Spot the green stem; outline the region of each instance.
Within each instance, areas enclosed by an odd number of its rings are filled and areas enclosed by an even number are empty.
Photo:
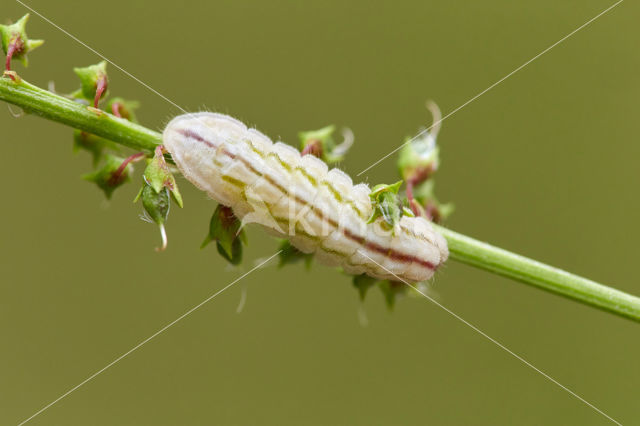
[[[20,107],[26,112],[82,130],[105,138],[134,149],[144,151],[151,155],[156,146],[161,144],[161,135],[157,132],[124,119],[116,117],[103,111],[99,112],[86,106],[33,85],[19,78],[15,82],[6,76],[0,79],[0,99]]]
[[[640,298],[625,293],[564,271],[490,245],[441,227],[437,227],[449,243],[451,258],[470,265],[529,284],[636,321],[640,321]],[[28,113],[34,114],[105,138],[134,149],[152,153],[156,146],[162,143],[161,134],[144,127],[104,112],[98,112],[80,104],[32,85],[18,78],[15,82],[8,77],[0,78],[0,99],[18,106]]]
[[[447,239],[451,258],[464,263],[538,287],[543,289],[640,322],[640,298],[539,262],[501,249],[439,226],[435,227]]]

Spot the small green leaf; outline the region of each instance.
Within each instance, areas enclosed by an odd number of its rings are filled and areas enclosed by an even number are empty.
[[[384,296],[387,307],[391,312],[395,305],[395,303],[398,297],[405,294],[408,287],[403,283],[395,281],[390,281],[386,280],[384,281],[380,281],[378,285]]]
[[[365,274],[353,276],[353,286],[358,290],[361,301],[364,301],[366,294],[371,287],[375,285],[379,281],[375,278],[371,277]]]
[[[83,179],[93,182],[101,189],[102,189],[108,199],[110,199],[114,190],[129,180],[133,168],[131,164],[127,164],[125,167],[121,167],[125,159],[111,155],[105,155],[105,163],[103,167],[91,173],[84,175]]]
[[[220,255],[233,265],[237,265],[242,262],[243,254],[243,247],[239,237],[233,241],[230,251],[219,242],[216,243],[217,250]]]
[[[403,206],[402,209],[403,216],[414,217],[415,217],[415,214],[410,209],[405,206]]]
[[[313,253],[304,253],[292,245],[289,240],[285,239],[281,241],[279,248],[280,251],[279,256],[279,267],[282,267],[288,264],[294,264],[299,262],[303,260],[308,271],[311,266],[313,258]]]
[[[28,12],[15,23],[10,25],[0,25],[0,37],[5,55],[12,51],[12,58],[20,59],[25,67],[28,64],[27,57],[28,52],[42,45],[45,41],[41,40],[32,40],[28,39],[25,29],[29,16]]]
[[[381,194],[389,192],[397,195],[401,186],[403,182],[399,181],[393,184],[379,184],[373,187],[370,194],[371,199],[373,200]]]

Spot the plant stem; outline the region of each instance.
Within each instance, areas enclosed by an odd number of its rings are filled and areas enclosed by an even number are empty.
[[[439,226],[435,227],[448,241],[451,258],[464,263],[538,287],[543,289],[640,322],[640,298],[539,262],[507,251]]]
[[[636,321],[640,321],[640,298],[507,251],[473,239],[437,225],[436,229],[444,235],[448,242],[452,259],[501,275],[517,280]],[[134,149],[144,151],[150,154],[163,142],[159,133],[102,111],[98,111],[30,84],[16,77],[15,81],[4,76],[0,81],[0,99],[20,107],[27,113],[34,114],[105,138]]]
[[[151,155],[156,146],[161,144],[161,134],[147,128],[105,112],[92,109],[84,105],[35,86],[17,77],[15,81],[3,76],[0,80],[0,99],[20,107],[27,113],[36,115],[100,136],[136,150],[142,150]]]

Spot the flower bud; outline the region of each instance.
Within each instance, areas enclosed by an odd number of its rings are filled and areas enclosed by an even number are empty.
[[[93,165],[96,166],[102,158],[105,149],[119,151],[119,146],[113,142],[104,138],[76,129],[74,130],[73,139],[74,139],[73,146],[74,151],[84,150],[90,153],[93,158]]]
[[[241,223],[230,208],[219,204],[211,217],[208,235],[202,243],[201,248],[206,247],[210,242],[215,241],[219,253],[228,261],[233,265],[237,265],[242,261],[243,249],[243,244],[247,245],[247,239],[243,229],[241,229]]]
[[[108,81],[106,69],[107,63],[105,60],[100,63],[86,67],[80,68],[74,68],[74,72],[77,74],[81,82],[81,88],[73,94],[73,96],[91,101],[93,101],[94,108],[98,108],[98,101],[105,96],[108,85]]]
[[[311,266],[313,259],[313,253],[304,253],[292,245],[289,240],[283,239],[279,247],[280,252],[279,255],[279,259],[280,261],[278,266],[282,267],[288,264],[294,264],[302,261],[305,263],[305,267],[309,270]]]
[[[133,166],[131,164],[125,163],[125,159],[115,156],[109,154],[105,156],[105,163],[103,167],[93,172],[83,176],[84,179],[93,182],[101,189],[102,189],[108,199],[110,199],[114,190],[126,182],[130,178],[130,174],[133,170]]]
[[[142,187],[135,199],[134,202],[136,202],[140,199],[142,200],[143,208],[151,220],[157,224],[158,224],[161,236],[162,244],[160,247],[156,248],[156,251],[164,251],[168,246],[167,236],[164,224],[166,223],[170,208],[170,201],[168,189],[163,188],[158,192],[150,185],[148,183],[144,182]]]
[[[347,152],[353,143],[353,135],[348,131],[344,131],[344,141],[337,145],[332,136],[335,130],[335,126],[331,125],[317,130],[301,132],[299,134],[301,151],[302,155],[311,154],[321,159],[328,164],[334,164],[343,160]]]
[[[367,293],[370,288],[375,285],[378,280],[365,274],[364,274],[354,276],[352,281],[353,285],[358,291],[361,301],[364,301]]]
[[[427,130],[423,134],[414,140],[411,140],[401,148],[397,164],[401,175],[404,180],[424,181],[436,171],[439,165],[439,149],[436,143],[436,139]]]
[[[134,112],[134,110],[139,108],[140,104],[138,101],[128,100],[118,97],[114,97],[108,101],[105,111],[110,112],[117,117],[126,119],[127,120],[136,123],[138,122]]]
[[[0,36],[3,50],[7,56],[6,61],[6,70],[10,71],[10,63],[12,58],[20,59],[25,67],[28,64],[27,57],[28,52],[42,45],[45,41],[41,40],[32,40],[28,39],[25,29],[26,24],[30,15],[27,13],[22,18],[12,25],[0,25]]]
[[[397,164],[401,175],[404,180],[416,184],[423,182],[431,176],[439,167],[439,150],[436,140],[442,120],[441,112],[437,105],[431,101],[427,101],[427,109],[431,112],[433,119],[433,123],[430,127],[419,132],[417,136],[407,140],[400,151]]]
[[[170,206],[169,194],[165,187],[158,192],[156,192],[154,188],[147,184],[144,184],[139,194],[138,198],[141,199],[143,207],[153,221],[159,225],[164,225],[168,217]]]
[[[175,178],[169,169],[163,154],[164,151],[161,145],[155,148],[154,157],[150,160],[144,173],[145,182],[153,188],[158,194],[164,188],[166,188],[180,207],[183,208],[183,201],[176,182]]]
[[[370,194],[373,210],[372,214],[367,223],[372,223],[380,216],[390,229],[395,227],[404,213],[398,194],[402,181],[399,181],[392,185],[384,184],[375,185]]]
[[[405,283],[397,281],[390,281],[380,281],[378,285],[382,292],[384,296],[387,307],[391,312],[395,305],[396,300],[400,296],[404,296],[407,292],[408,287]]]

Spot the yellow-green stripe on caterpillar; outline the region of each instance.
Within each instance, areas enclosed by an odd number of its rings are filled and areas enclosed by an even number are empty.
[[[313,155],[301,155],[296,149],[281,142],[274,143],[266,136],[231,117],[215,113],[203,112],[182,115],[174,118],[163,131],[163,143],[184,176],[216,201],[233,209],[234,213],[244,223],[258,223],[277,235],[288,238],[295,247],[306,253],[314,253],[319,262],[332,266],[340,266],[349,274],[366,274],[375,278],[419,282],[431,278],[436,268],[448,258],[448,249],[446,241],[425,218],[403,216],[394,229],[389,230],[382,226],[382,218],[367,224],[372,212],[369,187],[364,184],[353,185],[351,178],[337,168],[329,170],[325,163]]]

